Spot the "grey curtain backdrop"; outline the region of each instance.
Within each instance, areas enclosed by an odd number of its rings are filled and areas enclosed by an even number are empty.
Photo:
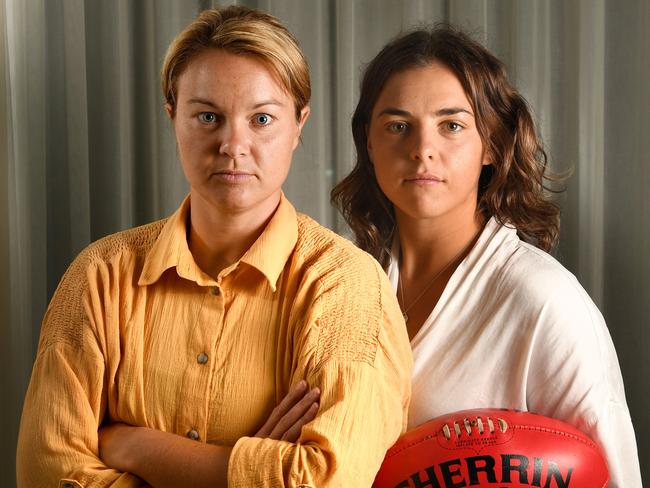
[[[650,416],[647,411],[650,389],[650,323],[650,126],[650,2],[646,0],[521,1],[511,0],[262,0],[239,2],[266,9],[284,21],[300,40],[310,62],[313,80],[312,113],[284,190],[297,207],[340,233],[346,230],[329,203],[329,188],[352,168],[354,154],[349,123],[356,102],[361,69],[387,40],[403,29],[426,22],[445,21],[459,24],[486,44],[507,64],[511,77],[530,102],[556,170],[574,169],[563,199],[563,225],[557,257],[576,274],[604,314],[618,351],[646,478],[650,480]],[[43,312],[60,277],[75,255],[88,243],[110,233],[164,217],[175,209],[188,189],[176,158],[174,137],[163,110],[158,75],[167,44],[200,10],[225,2],[157,0],[0,0],[0,276],[0,370],[1,378],[0,486],[13,486],[15,444],[23,397],[30,375]]]

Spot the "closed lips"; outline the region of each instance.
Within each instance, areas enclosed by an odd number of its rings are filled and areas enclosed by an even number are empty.
[[[421,175],[416,175],[412,177],[407,178],[405,181],[424,181],[437,182],[441,182],[445,181],[443,179],[439,177],[434,175],[423,174]]]
[[[241,171],[226,170],[222,171],[218,171],[213,174],[222,179],[230,181],[237,181],[244,180],[253,176],[253,174]]]

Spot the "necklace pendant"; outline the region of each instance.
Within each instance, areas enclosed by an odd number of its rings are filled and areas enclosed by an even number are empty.
[[[408,322],[409,318],[406,312],[404,311],[402,311],[402,315],[404,319],[405,322]]]

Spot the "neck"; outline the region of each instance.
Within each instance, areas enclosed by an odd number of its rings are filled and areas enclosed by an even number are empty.
[[[468,253],[484,224],[484,217],[473,208],[465,211],[460,215],[456,214],[427,219],[416,219],[396,210],[396,216],[399,233],[401,252],[401,260],[400,273],[407,280],[417,275],[431,276],[448,266],[452,260],[459,262]]]
[[[238,261],[254,243],[261,234],[276,210],[280,200],[280,194],[264,203],[263,208],[257,207],[247,211],[235,212],[231,210],[219,208],[203,198],[196,191],[191,191],[190,227],[188,240],[189,248],[198,266],[207,274],[215,280],[221,271]]]

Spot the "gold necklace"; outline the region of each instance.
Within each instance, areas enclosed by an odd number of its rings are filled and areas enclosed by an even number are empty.
[[[409,318],[408,313],[413,307],[424,295],[441,275],[445,271],[466,251],[472,246],[476,239],[471,239],[469,243],[465,246],[438,272],[434,276],[420,293],[408,307],[406,304],[403,289],[402,281],[401,262],[398,266],[399,275],[398,278],[398,289],[402,306],[400,308],[405,322],[408,322]]]

